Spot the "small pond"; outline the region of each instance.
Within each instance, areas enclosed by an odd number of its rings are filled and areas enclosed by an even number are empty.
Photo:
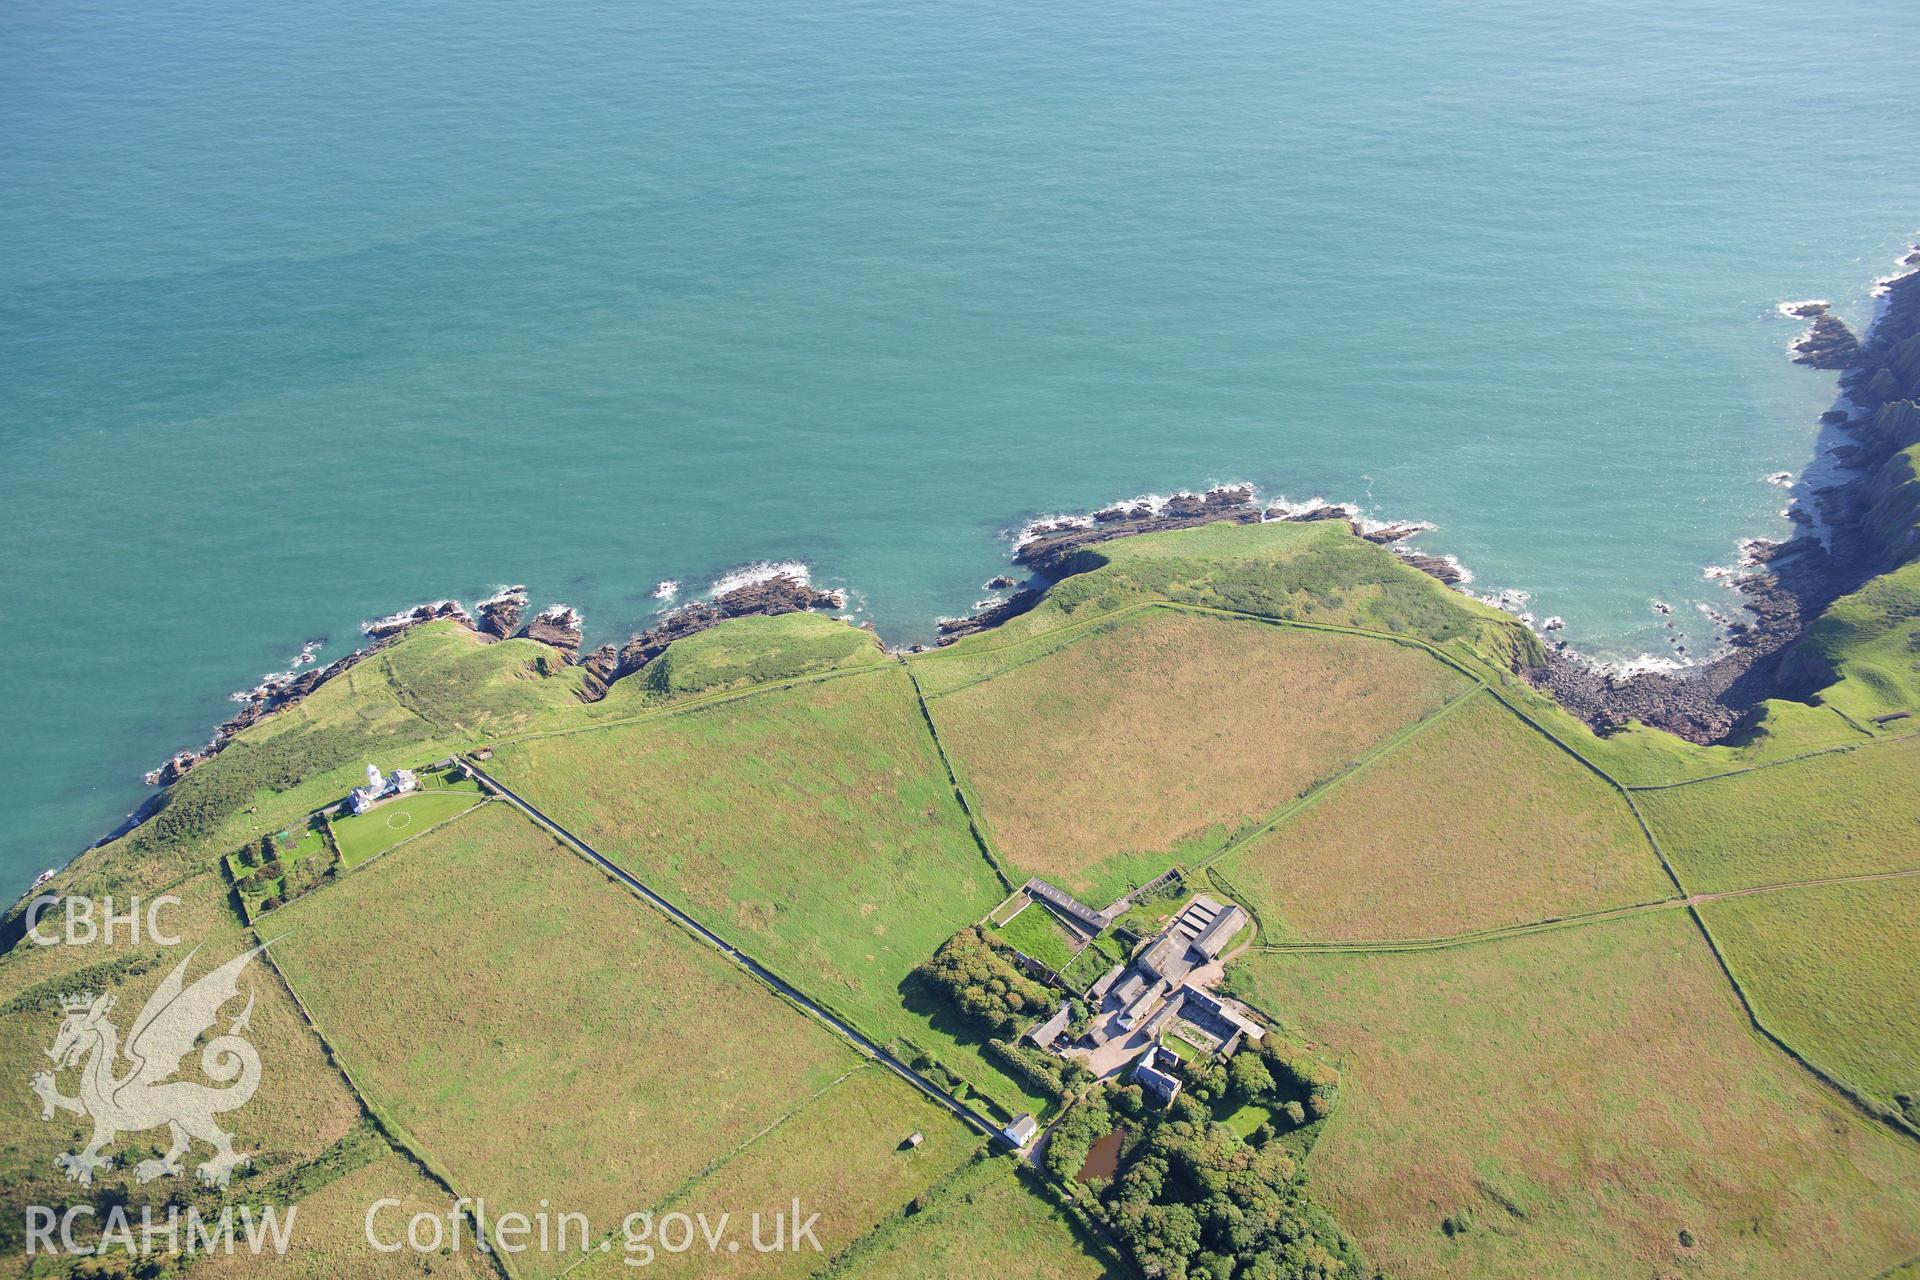
[[[1117,1171],[1121,1150],[1126,1134],[1124,1128],[1116,1128],[1093,1144],[1076,1176],[1077,1180],[1084,1183],[1094,1179],[1112,1180]]]

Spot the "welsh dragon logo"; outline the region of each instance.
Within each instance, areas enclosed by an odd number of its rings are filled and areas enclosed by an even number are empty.
[[[202,1035],[213,1029],[223,1005],[239,996],[238,976],[265,946],[244,953],[186,986],[185,975],[192,952],[161,982],[136,1016],[122,1050],[119,1030],[108,1017],[115,1005],[111,994],[62,998],[63,1021],[49,1056],[56,1065],[35,1075],[30,1085],[42,1102],[44,1121],[63,1111],[92,1118],[92,1138],[83,1149],[55,1157],[71,1181],[90,1186],[95,1172],[111,1168],[114,1159],[101,1153],[119,1136],[167,1127],[171,1141],[163,1157],[139,1161],[134,1174],[141,1184],[183,1172],[180,1163],[195,1139],[213,1148],[213,1155],[196,1167],[201,1182],[225,1188],[234,1170],[252,1163],[249,1155],[233,1151],[232,1137],[218,1126],[214,1117],[240,1108],[253,1097],[262,1075],[259,1054],[242,1033],[249,1028],[254,995],[224,1033],[212,1037],[200,1052],[200,1071],[225,1088],[173,1078]],[[55,1074],[79,1069],[78,1096],[60,1094]]]

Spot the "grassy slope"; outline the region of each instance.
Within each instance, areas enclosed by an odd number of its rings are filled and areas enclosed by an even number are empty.
[[[1342,1062],[1347,1092],[1308,1164],[1310,1184],[1379,1264],[1396,1276],[1563,1277],[1687,1275],[1762,1280],[1870,1274],[1920,1250],[1920,1147],[1859,1116],[1753,1033],[1692,923],[1681,912],[1656,912],[1616,922],[1540,933],[1498,943],[1410,954],[1265,955],[1242,966],[1259,1002],[1279,1012]],[[1471,1212],[1473,1228],[1451,1239],[1440,1230],[1443,1216]],[[1678,1242],[1682,1227],[1698,1238],[1691,1251]]]
[[[640,679],[656,692],[675,697],[736,688],[830,670],[849,670],[890,661],[872,634],[826,616],[803,612],[770,617],[740,618],[675,643],[641,673]]]
[[[1448,589],[1386,550],[1351,535],[1340,522],[1275,523],[1253,525],[1220,524],[1100,544],[1077,555],[1074,575],[1055,586],[1036,609],[999,627],[910,659],[928,695],[954,689],[1036,656],[1098,625],[1104,617],[1156,601],[1174,601],[1293,621],[1385,631],[1448,645],[1472,643],[1502,665],[1509,656],[1538,654],[1537,640],[1515,618]]]
[[[1223,863],[1235,886],[1252,896],[1270,932],[1290,923],[1296,936],[1312,939],[1379,939],[1444,935],[1662,898],[1674,892],[1620,794],[1482,692],[1279,827],[1234,851]]]
[[[1089,1280],[1126,1274],[1109,1268],[1099,1247],[1037,1189],[1024,1184],[1009,1160],[982,1159],[964,1169],[938,1192],[921,1212],[893,1220],[850,1252],[830,1273],[835,1280],[974,1280],[988,1276],[1003,1280]]]
[[[116,888],[159,887],[333,801],[363,782],[368,761],[386,768],[423,765],[457,747],[578,714],[578,670],[560,666],[552,650],[527,640],[488,644],[452,622],[417,627],[401,641],[329,682],[303,701],[247,730],[223,751],[194,770],[168,792],[161,813],[126,837],[77,862],[59,881],[95,897]]]
[[[1819,691],[1820,700],[1844,711],[1859,723],[1868,724],[1879,715],[1920,710],[1920,589],[1920,561],[1872,580],[1860,590],[1838,601],[1810,627],[1799,656],[1834,675],[1835,682]],[[1893,731],[1912,732],[1912,720],[1888,726]]]
[[[1885,1104],[1898,1093],[1920,1093],[1920,931],[1920,878],[1804,889],[1711,902],[1701,910],[1727,960],[1765,1023],[1824,1069]]]
[[[1638,794],[1638,803],[1690,891],[1711,891],[1813,878],[1909,868],[1920,864],[1920,739],[1865,745],[1853,751],[1827,753],[1739,775]]]
[[[1333,774],[1360,753],[1469,687],[1465,678],[1421,650],[1378,639],[1322,633],[1155,608],[979,683],[936,697],[928,703],[958,774],[978,800],[978,813],[1002,857],[1019,870],[1055,881],[1098,906],[1167,869],[1180,845],[1201,853]]]
[[[1005,893],[968,833],[904,672],[894,664],[866,674],[780,690],[623,726],[502,746],[490,766],[502,780],[678,904],[883,1042],[905,1036],[1012,1109],[1036,1109],[1041,1100],[1021,1093],[971,1046],[904,1005],[903,983],[946,937],[985,914]]]
[[[487,1196],[497,1212],[535,1210],[541,1197],[605,1223],[652,1204],[853,1065],[854,1055],[822,1028],[761,989],[706,947],[630,897],[505,805],[489,805],[276,914],[279,962],[361,1087],[446,1170],[463,1193]],[[549,1268],[530,1261],[522,1270],[543,1275]]]

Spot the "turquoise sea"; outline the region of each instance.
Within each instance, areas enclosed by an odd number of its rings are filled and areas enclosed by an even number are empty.
[[[428,597],[472,598],[507,580],[585,609],[592,641],[644,624],[662,578],[696,593],[727,568],[763,558],[804,560],[820,582],[847,583],[890,641],[926,638],[934,616],[966,609],[1032,514],[1230,479],[1436,523],[1424,546],[1461,556],[1483,590],[1520,589],[1600,656],[1665,652],[1652,597],[1698,629],[1694,602],[1724,600],[1701,571],[1784,524],[1765,474],[1805,464],[1833,379],[1788,365],[1781,299],[1828,296],[1853,320],[1920,219],[1920,65],[1903,6],[1882,3],[1442,0],[1367,2],[680,0],[259,5],[231,0],[12,0],[0,9],[0,769],[0,884],[65,860],[143,798],[139,774],[222,719],[226,697],[324,634],[323,661],[352,647],[358,621]]]

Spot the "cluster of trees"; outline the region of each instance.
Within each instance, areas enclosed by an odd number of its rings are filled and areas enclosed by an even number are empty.
[[[1363,1280],[1375,1274],[1330,1216],[1307,1196],[1287,1144],[1271,1141],[1280,1127],[1310,1123],[1331,1108],[1338,1082],[1333,1071],[1270,1036],[1266,1044],[1245,1047],[1229,1061],[1190,1064],[1181,1094],[1164,1111],[1137,1086],[1111,1084],[1072,1110],[1053,1130],[1047,1155],[1048,1171],[1068,1184],[1077,1176],[1092,1145],[1119,1128],[1126,1134],[1117,1178],[1089,1183],[1102,1220],[1144,1273],[1174,1280]],[[1275,1109],[1277,1119],[1244,1141],[1215,1118],[1215,1111],[1252,1102]]]
[[[1275,1115],[1270,1127],[1273,1132],[1286,1132],[1330,1115],[1338,1095],[1338,1073],[1304,1053],[1280,1043],[1277,1036],[1270,1036],[1256,1046],[1246,1045],[1227,1062],[1215,1059],[1188,1065],[1184,1077],[1184,1091],[1198,1101],[1211,1104],[1234,1100],[1272,1107]],[[1263,1141],[1271,1133],[1256,1133],[1255,1141]]]
[[[958,1009],[987,1036],[1013,1037],[1037,1018],[1043,1017],[1056,1006],[1059,998],[1050,988],[1024,975],[1013,958],[1013,952],[975,925],[951,937],[917,972],[947,996]]]
[[[988,1048],[1000,1061],[1031,1086],[1055,1097],[1066,1097],[1092,1081],[1092,1073],[1079,1062],[1025,1045],[998,1038],[989,1041]]]
[[[244,891],[253,891],[264,887],[280,879],[286,870],[283,863],[275,859],[259,865],[236,880],[237,887]]]

